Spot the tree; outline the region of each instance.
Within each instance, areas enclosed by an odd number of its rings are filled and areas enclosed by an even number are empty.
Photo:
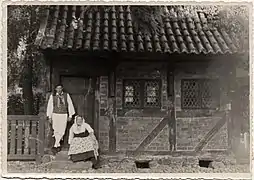
[[[238,67],[248,70],[249,68],[249,59],[248,55],[249,49],[249,8],[247,5],[211,5],[209,6],[184,6],[184,10],[193,15],[197,12],[201,11],[205,13],[209,20],[212,25],[216,27],[224,28],[227,32],[235,41],[239,51],[242,51],[242,57],[238,63]]]
[[[8,55],[8,87],[12,87],[16,84],[20,84],[23,88],[24,110],[24,114],[33,114],[33,86],[36,85],[35,77],[39,74],[33,72],[34,70],[34,62],[36,62],[36,69],[41,69],[37,67],[41,64],[36,61],[37,56],[41,54],[37,51],[37,47],[33,44],[36,37],[39,27],[40,12],[38,8],[43,9],[44,6],[28,6],[8,6],[8,18],[7,22],[8,26],[8,35],[7,39]]]

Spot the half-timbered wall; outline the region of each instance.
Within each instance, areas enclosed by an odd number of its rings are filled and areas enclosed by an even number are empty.
[[[168,94],[169,82],[168,77],[169,73],[168,64],[158,62],[154,63],[148,62],[123,62],[116,67],[115,80],[115,96],[110,97],[109,71],[104,68],[104,72],[100,69],[99,82],[99,108],[100,112],[98,130],[100,147],[102,151],[110,151],[109,145],[111,140],[110,135],[115,136],[116,140],[111,143],[115,144],[113,149],[117,151],[167,151],[171,150],[170,145],[174,145],[169,143],[174,133],[170,135],[169,125],[173,127],[175,126],[169,123],[173,120],[169,113],[170,98]],[[228,148],[228,133],[227,122],[222,122],[223,112],[229,102],[228,97],[228,82],[227,78],[229,70],[219,63],[213,62],[200,63],[191,61],[190,63],[185,62],[175,64],[173,73],[174,89],[174,100],[176,124],[176,151],[188,150],[189,151],[196,150],[201,141],[206,141],[206,135],[211,131],[215,131],[213,138],[201,149],[208,150],[223,150]],[[210,79],[219,79],[219,108],[215,109],[185,109],[182,105],[182,79]],[[156,80],[160,84],[159,88],[160,98],[156,108],[146,108],[144,103],[139,107],[125,107],[123,97],[125,92],[123,88],[127,80],[139,81],[144,88],[146,82]],[[59,82],[59,74],[78,75],[82,75],[89,76],[97,67],[90,68],[86,62],[82,67],[79,64],[71,66],[67,66],[62,59],[62,63],[53,66],[52,84]],[[114,125],[115,131],[111,131],[112,122],[109,116],[112,106],[115,99],[115,116]],[[93,73],[93,76],[99,76]]]
[[[164,119],[167,115],[167,67],[165,64],[157,63],[122,63],[117,67],[116,74],[116,147],[116,151],[134,151],[138,148],[141,150],[154,150],[158,151],[169,150],[168,136],[168,121]],[[141,81],[158,80],[160,83],[160,104],[159,108],[131,107],[125,107],[124,105],[123,92],[124,94],[123,85],[126,80],[136,80]],[[101,114],[99,127],[100,131],[100,144],[103,150],[108,150],[109,124],[109,120],[106,116],[107,110],[109,108],[108,91],[108,78],[105,76],[100,78],[100,110]],[[151,135],[152,130],[154,132],[152,136]]]
[[[213,61],[215,62],[201,63],[180,63],[176,64],[175,68],[175,97],[176,119],[176,150],[194,150],[202,140],[207,140],[205,136],[213,130],[217,131],[209,142],[204,147],[205,150],[222,150],[227,149],[228,145],[228,139],[227,122],[223,122],[223,110],[225,109],[228,102],[227,94],[228,80],[227,81],[228,71],[220,63]],[[213,79],[217,80],[218,84],[217,85],[220,88],[214,87],[215,85],[212,85],[208,88],[215,93],[213,98],[219,98],[218,106],[212,109],[208,108],[200,109],[202,108],[184,108],[183,103],[187,104],[196,103],[194,102],[183,102],[183,88],[182,79],[203,79]],[[186,92],[191,94],[191,87],[188,87],[189,91]]]
[[[169,101],[167,91],[168,86],[167,82],[167,65],[162,63],[147,63],[123,63],[118,66],[116,70],[116,118],[115,122],[116,130],[116,151],[169,151],[170,147],[169,138],[170,134],[168,126],[171,119],[168,113],[168,109]],[[228,147],[228,134],[227,121],[224,121],[225,110],[229,101],[228,96],[228,70],[218,62],[212,62],[200,63],[196,62],[188,63],[184,62],[175,64],[174,77],[174,86],[176,118],[176,151],[182,150],[195,151],[199,146],[203,150],[226,150]],[[218,108],[208,109],[210,108],[198,109],[185,109],[182,105],[182,79],[213,79],[218,80],[218,85],[219,100]],[[161,100],[160,108],[126,108],[123,101],[124,91],[124,83],[126,79],[139,79],[159,79],[161,82]],[[99,122],[100,142],[102,150],[109,150],[109,137],[110,121],[107,115],[110,103],[109,92],[108,76],[104,76],[100,78],[100,118]],[[213,136],[209,141],[207,137],[209,133]],[[200,142],[203,142],[203,148]]]
[[[167,69],[165,64],[156,63],[138,63],[134,64],[130,63],[122,63],[117,69],[117,84],[116,89],[117,93],[116,95],[117,101],[116,105],[117,111],[117,120],[116,124],[117,130],[117,136],[116,147],[117,151],[121,151],[130,150],[134,151],[138,148],[141,150],[151,150],[160,151],[169,150],[167,121],[163,123],[166,116],[167,108],[167,78],[166,73]],[[126,79],[143,79],[147,81],[155,79],[161,82],[160,92],[161,98],[160,97],[161,104],[158,109],[154,108],[149,109],[145,107],[140,108],[142,109],[128,108],[128,109],[123,106],[124,102],[123,101],[123,81]],[[151,136],[153,130],[155,135]]]

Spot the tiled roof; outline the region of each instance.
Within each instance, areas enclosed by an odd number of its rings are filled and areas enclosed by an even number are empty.
[[[199,14],[191,17],[187,15],[180,17],[176,14],[175,16],[167,16],[163,18],[163,25],[157,34],[150,35],[135,31],[131,14],[131,8],[128,6],[115,6],[108,10],[106,9],[98,11],[85,12],[85,6],[50,6],[46,13],[45,20],[42,22],[36,41],[39,45],[41,49],[68,49],[84,51],[106,51],[129,52],[149,52],[170,53],[217,54],[234,53],[238,50],[236,41],[224,30],[213,27],[212,28],[208,18]]]

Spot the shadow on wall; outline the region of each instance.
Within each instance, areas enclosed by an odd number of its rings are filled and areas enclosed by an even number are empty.
[[[241,133],[241,135],[240,139],[235,141],[234,143],[234,147],[236,147],[236,150],[235,155],[237,159],[247,159],[245,158],[249,159],[250,155],[250,134],[247,132],[243,133]]]

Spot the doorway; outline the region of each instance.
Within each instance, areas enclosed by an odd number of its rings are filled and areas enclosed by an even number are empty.
[[[92,78],[83,77],[67,76],[61,76],[61,82],[64,88],[64,91],[70,94],[71,98],[72,99],[76,114],[74,115],[79,115],[83,116],[88,124],[94,129],[94,124],[95,110],[94,112],[95,100],[94,83]],[[68,148],[68,144],[69,130],[72,125],[74,121],[74,118],[72,121],[67,123],[66,133],[65,133],[62,144],[64,148]]]

